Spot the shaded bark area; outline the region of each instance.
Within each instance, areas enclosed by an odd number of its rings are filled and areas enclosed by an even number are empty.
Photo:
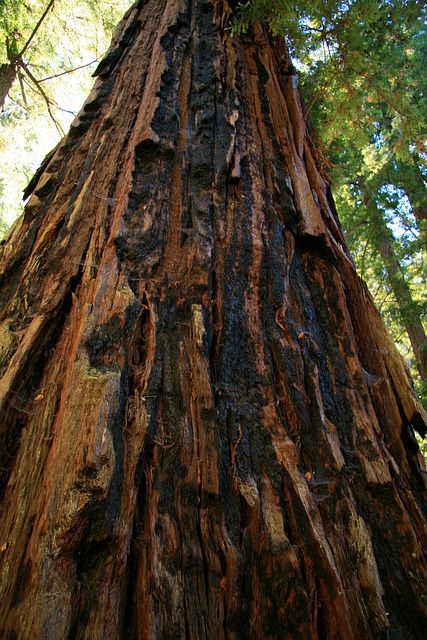
[[[231,38],[225,28],[229,10],[223,0],[158,0],[138,3],[125,15],[91,94],[70,131],[32,183],[25,212],[2,247],[0,387],[2,474],[0,615],[2,638],[144,638],[413,639],[422,637],[425,626],[425,472],[412,429],[425,433],[426,420],[406,371],[349,256],[328,190],[306,130],[295,78],[283,42],[270,40],[259,26],[243,39]]]

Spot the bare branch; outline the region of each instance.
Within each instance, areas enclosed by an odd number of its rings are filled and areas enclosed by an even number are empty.
[[[56,0],[50,0],[50,1],[47,7],[36,25],[33,30],[29,38],[23,48],[17,56],[18,59],[22,57],[22,56],[28,48],[32,40],[35,36],[37,32],[47,15],[49,11],[52,7],[55,1]]]
[[[42,79],[38,81],[40,83],[63,76],[92,65],[97,62],[98,62],[98,59],[95,59],[95,60],[80,66],[62,72]]]
[[[39,81],[35,77],[22,60],[19,60],[18,64],[28,76],[39,92],[42,96],[46,104],[48,111],[49,115],[54,123],[56,128],[62,137],[64,134],[64,130],[54,116],[51,110],[52,101],[40,85]]]
[[[22,96],[24,104],[27,109],[28,105],[26,97],[25,89],[23,81],[23,75],[20,69],[18,69],[18,78],[20,86]]]

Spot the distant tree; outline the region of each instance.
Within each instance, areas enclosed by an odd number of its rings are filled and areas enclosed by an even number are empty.
[[[20,47],[19,40],[23,37],[17,28],[11,28],[14,16],[10,14],[11,8],[19,9],[19,13],[29,12],[27,6],[13,2],[5,3],[2,7],[2,26],[4,31],[9,31],[5,38],[7,62],[0,65],[0,108],[2,108],[6,98],[14,82],[18,78],[21,85],[24,102],[26,102],[26,96],[23,83],[23,74],[25,74],[29,80],[44,98],[46,102],[48,110],[50,110],[50,102],[38,79],[33,74],[24,58],[25,55],[54,4],[55,0],[50,0],[25,42]]]
[[[401,321],[408,335],[417,364],[419,374],[422,380],[427,380],[427,354],[424,350],[424,345],[427,345],[427,338],[421,321],[422,313],[413,298],[405,276],[405,272],[397,257],[393,248],[393,233],[387,226],[382,213],[375,200],[370,194],[368,189],[362,184],[361,188],[368,218],[368,224],[371,242],[381,258],[394,299],[397,304]]]
[[[3,106],[0,112],[0,178],[3,188],[0,195],[0,220],[10,223],[22,210],[21,195],[24,188],[47,152],[54,147],[71,123],[91,85],[90,75],[108,46],[113,28],[128,5],[130,0],[118,0],[112,3],[101,0],[33,0],[29,2],[14,0],[4,0],[0,5],[0,102]]]
[[[46,107],[50,112],[53,101],[43,84],[48,79],[38,74],[53,72],[62,75],[75,71],[70,61],[81,49],[81,35],[85,35],[87,40],[85,47],[91,49],[96,59],[103,51],[97,47],[99,29],[110,32],[115,25],[115,18],[124,5],[131,3],[125,0],[109,3],[99,0],[34,0],[31,4],[15,0],[4,0],[0,6],[0,108],[4,106],[5,100],[11,89],[14,82],[19,81],[23,103],[28,106],[27,93],[35,92],[44,100]],[[64,38],[67,44],[65,50],[62,42]]]

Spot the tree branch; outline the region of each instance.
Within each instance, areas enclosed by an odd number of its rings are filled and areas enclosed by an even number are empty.
[[[24,86],[22,73],[20,69],[18,69],[18,78],[24,103],[24,104],[27,109],[28,105],[26,97],[25,88]]]
[[[97,62],[98,62],[98,59],[95,59],[95,60],[80,66],[62,72],[42,79],[38,81],[40,83],[66,75],[76,71],[87,67],[92,65]]]
[[[39,81],[35,77],[22,60],[17,61],[19,65],[28,76],[39,92],[42,96],[46,103],[49,115],[54,123],[60,135],[64,136],[64,131],[61,126],[55,118],[51,110],[52,101],[40,85]]]
[[[55,1],[56,0],[50,0],[50,1],[47,7],[36,25],[33,30],[29,38],[23,48],[17,56],[19,60],[25,52],[29,46],[32,40],[35,36],[37,32],[47,15],[49,11],[52,7]]]

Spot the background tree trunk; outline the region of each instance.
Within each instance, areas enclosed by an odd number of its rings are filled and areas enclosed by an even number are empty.
[[[16,78],[17,73],[17,69],[15,64],[5,63],[0,65],[0,108],[2,108],[9,91],[11,89],[12,85]]]
[[[412,158],[413,162],[410,166],[410,171],[401,162],[401,172],[400,170],[402,188],[405,192],[410,202],[413,213],[418,223],[422,221],[427,221],[427,191],[424,177],[420,169],[421,160],[418,155],[414,154]]]
[[[381,211],[364,186],[362,186],[363,199],[371,220],[371,241],[381,257],[387,274],[387,279],[397,305],[399,316],[409,338],[413,353],[416,361],[419,374],[422,380],[427,380],[427,355],[422,346],[427,344],[427,339],[421,319],[420,308],[412,297],[411,291],[400,263],[395,253],[391,242],[392,234],[388,228]]]
[[[1,575],[0,612],[2,639],[223,638],[419,639],[425,630],[425,473],[412,429],[425,433],[425,419],[406,371],[347,252],[326,182],[316,167],[315,152],[307,136],[295,79],[282,41],[271,42],[259,26],[243,39],[231,38],[225,28],[229,10],[224,0],[142,0],[124,17],[91,95],[67,136],[31,183],[28,207],[2,248],[1,389],[2,510],[0,516]]]

